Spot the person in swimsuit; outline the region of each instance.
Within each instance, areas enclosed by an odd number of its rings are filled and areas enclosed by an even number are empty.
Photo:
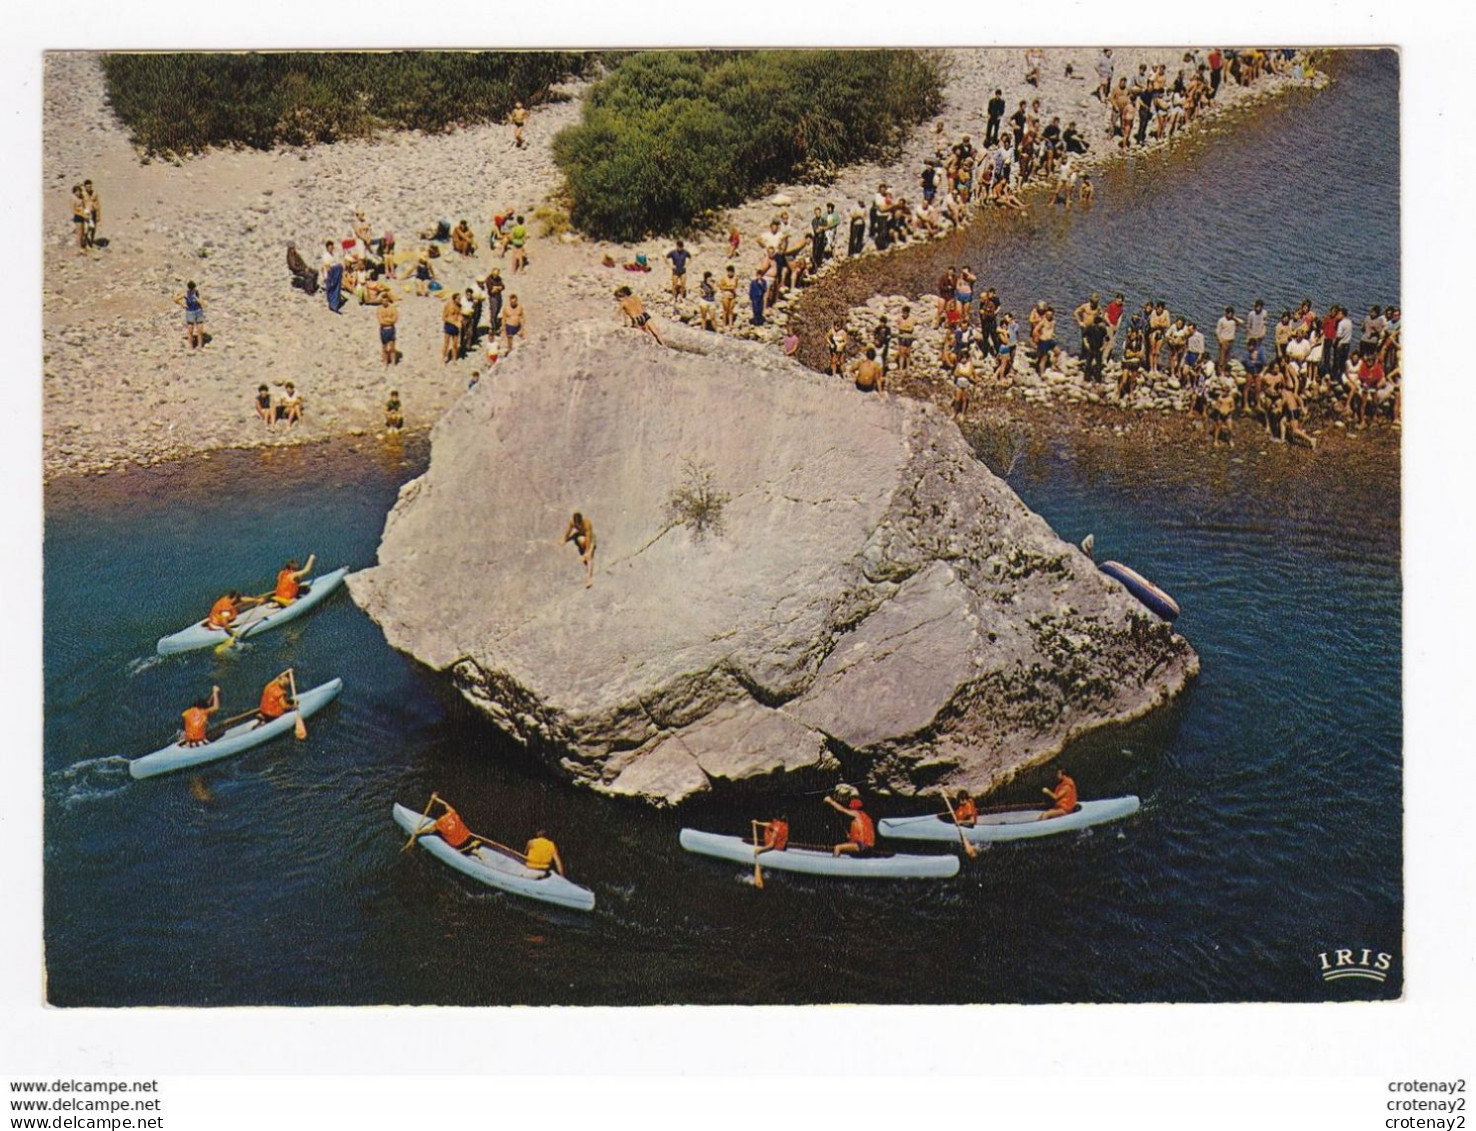
[[[443,364],[448,363],[456,357],[459,349],[461,334],[462,314],[460,296],[451,291],[443,304],[443,342],[441,355]]]
[[[1046,306],[1034,327],[1036,343],[1036,368],[1038,374],[1043,374],[1046,368],[1055,362],[1057,343],[1055,337],[1055,320],[1053,307]]]
[[[592,523],[579,512],[575,511],[562,539],[563,543],[573,542],[585,566],[586,588],[592,587],[593,561],[596,545]]]
[[[204,331],[203,327],[205,319],[204,304],[194,281],[188,281],[186,291],[182,294],[174,296],[174,301],[185,309],[185,321],[190,349],[202,348],[204,344]]]
[[[428,296],[430,283],[435,277],[434,271],[429,262],[429,249],[424,249],[418,255],[414,275],[416,295],[423,297]]]
[[[957,421],[968,411],[975,380],[975,369],[970,351],[964,350],[959,353],[953,372],[954,393],[952,407],[952,418]]]
[[[666,346],[649,315],[644,309],[643,301],[633,294],[628,286],[620,286],[614,293],[620,309],[627,319],[630,325],[648,332],[661,346]]]
[[[505,348],[505,352],[510,354],[513,348],[512,343],[515,337],[524,336],[525,324],[525,308],[521,306],[517,294],[509,295],[507,307],[503,315],[503,324]]]
[[[876,352],[874,348],[867,348],[864,356],[853,365],[851,371],[855,386],[860,392],[869,392],[884,393],[884,376],[881,365],[876,361]]]
[[[1133,392],[1138,375],[1142,367],[1145,355],[1145,345],[1139,317],[1134,316],[1125,340],[1122,367],[1117,386],[1117,396],[1121,401]]]
[[[896,368],[898,372],[905,372],[909,369],[911,352],[916,336],[916,324],[911,314],[911,306],[903,306],[897,326],[897,342],[898,348]]]
[[[96,232],[101,219],[101,210],[100,197],[89,178],[82,183],[84,203],[86,207],[86,221],[84,225],[86,237],[86,246],[91,247],[96,246]]]
[[[261,384],[258,388],[255,400],[255,410],[258,417],[264,421],[270,429],[274,427],[275,413],[271,395],[267,384]]]
[[[522,103],[518,101],[509,115],[509,119],[514,128],[514,143],[516,148],[520,149],[526,147],[526,141],[523,133],[528,114]]]
[[[513,250],[511,265],[511,273],[517,273],[525,269],[530,263],[526,252],[527,230],[523,216],[518,214],[509,234],[509,241]]]
[[[711,271],[705,271],[699,286],[699,319],[703,329],[709,332],[716,332],[716,305],[717,291],[715,282]]]
[[[385,426],[388,431],[397,432],[403,428],[404,420],[401,403],[398,391],[392,389],[384,406],[385,420]]]
[[[377,316],[383,363],[387,366],[395,364],[398,359],[396,340],[396,324],[400,313],[395,305],[393,292],[385,293],[382,305],[378,309]]]
[[[82,186],[80,184],[72,186],[72,215],[78,250],[84,250],[88,247],[87,240],[88,210]]]
[[[735,267],[729,264],[724,275],[719,278],[717,286],[719,292],[721,307],[721,323],[724,328],[730,328],[734,325],[737,288],[737,283]]]
[[[835,320],[831,329],[827,335],[828,361],[828,374],[833,375],[839,374],[844,367],[847,344],[847,332],[841,320]]]
[[[1014,359],[1015,337],[1016,333],[1013,316],[1006,311],[1000,317],[996,333],[996,353],[999,360],[995,376],[997,381],[1009,381]]]

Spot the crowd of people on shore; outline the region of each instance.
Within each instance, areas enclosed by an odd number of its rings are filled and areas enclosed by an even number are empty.
[[[1003,307],[994,287],[981,288],[970,268],[949,267],[940,278],[929,330],[938,331],[937,370],[951,389],[954,418],[968,412],[974,390],[983,384],[1009,388],[1026,376],[1038,384],[1049,371],[1074,372],[1106,402],[1130,407],[1140,388],[1151,386],[1175,392],[1181,408],[1205,419],[1212,443],[1233,443],[1234,420],[1247,417],[1275,440],[1317,445],[1305,424],[1314,405],[1356,429],[1386,419],[1397,426],[1401,418],[1401,311],[1396,306],[1372,306],[1358,326],[1349,307],[1336,302],[1319,311],[1309,297],[1273,316],[1260,298],[1242,316],[1230,305],[1212,325],[1213,352],[1203,329],[1189,316],[1171,311],[1163,300],[1145,301],[1139,311],[1130,310],[1121,292],[1105,302],[1095,292],[1071,312],[1080,348],[1073,359],[1063,343],[1054,306],[1039,300],[1021,321]],[[843,320],[836,320],[827,334],[828,373],[849,375],[862,392],[883,392],[888,372],[907,376],[913,369],[919,321],[908,304],[894,327],[883,313],[852,356],[852,334]]]
[[[1022,99],[1011,114],[1001,87],[978,113],[986,122],[979,144],[966,132],[954,142],[940,119],[935,130],[936,147],[919,172],[915,190],[895,191],[887,181],[878,183],[875,193],[848,206],[831,201],[815,206],[808,221],[782,206],[753,240],[758,254],[751,268],[722,263],[703,273],[694,304],[685,283],[692,254],[679,239],[666,255],[672,268],[668,290],[674,313],[711,331],[765,326],[789,291],[805,286],[826,263],[937,236],[961,224],[980,206],[1025,209],[1021,191],[1028,185],[1048,188],[1052,204],[1068,208],[1091,204],[1096,190],[1086,166],[1095,132],[1124,149],[1170,139],[1213,104],[1225,83],[1248,87],[1270,73],[1306,79],[1313,73],[1310,55],[1296,50],[1193,50],[1183,55],[1183,65],[1170,80],[1166,66],[1141,64],[1132,75],[1117,75],[1112,48],[1103,48],[1095,64],[1098,83],[1094,95],[1103,104],[1104,121],[1083,127],[1046,107],[1041,97]],[[1037,86],[1044,56],[1034,50],[1025,52],[1026,83]],[[744,240],[738,228],[729,228],[726,260],[739,259]],[[1087,81],[1074,62],[1065,63],[1066,78]],[[629,270],[650,271],[642,255]],[[746,320],[737,313],[746,296]]]

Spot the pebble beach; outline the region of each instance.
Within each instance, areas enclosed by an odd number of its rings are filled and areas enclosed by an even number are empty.
[[[44,100],[43,460],[45,478],[157,463],[213,450],[302,443],[379,433],[389,390],[399,390],[409,430],[427,430],[465,389],[475,370],[491,376],[485,354],[442,365],[439,298],[413,296],[408,279],[400,282],[399,364],[382,364],[373,311],[353,299],[336,315],[322,299],[289,288],[285,246],[293,241],[311,264],[324,240],[346,238],[359,210],[375,233],[394,231],[401,250],[418,246],[415,233],[466,218],[479,238],[478,254],[463,259],[445,246],[435,269],[447,287],[465,288],[495,265],[527,311],[527,335],[555,322],[595,317],[620,324],[610,293],[620,283],[632,286],[659,318],[693,318],[696,298],[677,304],[666,295],[665,238],[618,246],[549,230],[534,214],[555,207],[562,179],[552,158],[552,138],[578,117],[582,84],[570,84],[529,115],[526,148],[515,148],[510,125],[483,125],[437,135],[401,133],[304,149],[218,151],[180,160],[146,160],[108,110],[103,74],[95,53],[51,53],[46,57]],[[965,134],[982,139],[985,103],[998,87],[1011,108],[1022,98],[1040,99],[1045,113],[1078,122],[1093,144],[1085,168],[1117,157],[1101,133],[1106,111],[1095,99],[1094,49],[1048,49],[1038,87],[1026,84],[1019,49],[948,51],[948,79],[941,116],[916,127],[890,163],[851,165],[826,184],[781,185],[721,216],[708,233],[687,240],[695,275],[724,268],[728,225],[741,231],[740,270],[755,256],[754,236],[783,207],[801,229],[814,207],[866,198],[882,180],[911,192],[924,158]],[[492,214],[508,209],[528,217],[530,267],[518,276],[484,242]],[[80,252],[73,243],[68,190],[87,177],[102,194],[101,248]],[[252,412],[256,385],[294,382],[306,405],[301,424],[268,429]],[[1213,108],[1189,127],[1195,131],[1244,101],[1272,97],[1292,79],[1270,75],[1250,88],[1225,85]],[[192,351],[174,297],[195,281],[206,304],[207,345]],[[1118,75],[1161,62],[1174,74],[1180,49],[1117,50]],[[782,338],[789,314],[781,307],[766,328],[737,327],[739,337]],[[642,252],[655,267],[646,275],[609,268]],[[1068,62],[1083,79],[1065,78]]]

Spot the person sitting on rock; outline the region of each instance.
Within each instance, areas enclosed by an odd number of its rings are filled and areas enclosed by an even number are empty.
[[[621,286],[614,293],[621,311],[627,318],[630,325],[648,332],[663,348],[665,344],[639,297],[635,296],[629,287]]]
[[[318,274],[310,268],[293,243],[288,243],[286,257],[287,266],[292,277],[291,285],[309,295],[315,294],[318,287]]]
[[[274,427],[276,413],[269,387],[265,384],[261,384],[258,388],[254,403],[256,415],[266,423],[269,428]]]
[[[475,255],[476,247],[475,237],[467,221],[463,218],[451,232],[451,242],[454,250],[464,256]]]
[[[834,845],[832,850],[835,857],[845,854],[863,856],[871,854],[875,846],[875,829],[871,819],[864,811],[861,798],[853,796],[845,807],[832,797],[826,796],[823,802],[849,819],[848,839],[844,842]]]

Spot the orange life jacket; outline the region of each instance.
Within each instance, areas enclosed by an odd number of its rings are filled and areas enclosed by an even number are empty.
[[[860,810],[852,810],[851,814],[852,822],[848,835],[850,841],[868,849],[874,847],[875,841],[875,832],[873,823],[870,817]]]
[[[435,821],[436,833],[449,845],[454,848],[460,848],[471,836],[470,831],[455,810],[448,808],[444,814]]]
[[[274,681],[267,685],[263,691],[259,706],[260,714],[269,719],[278,718],[288,710],[288,691]]]
[[[212,607],[208,618],[210,624],[219,627],[227,627],[236,619],[237,613],[235,602],[228,596],[222,596]]]
[[[775,819],[768,822],[765,834],[765,845],[777,851],[783,851],[787,846],[789,831],[789,827],[786,821]]]
[[[277,576],[274,598],[280,602],[289,602],[297,598],[299,591],[299,583],[294,570],[283,568]]]
[[[954,811],[956,819],[961,823],[977,819],[978,811],[975,801],[971,798],[966,798],[958,804]]]
[[[183,712],[184,741],[191,744],[205,742],[207,738],[207,729],[208,713],[204,708],[192,707]]]
[[[1074,780],[1064,775],[1057,787],[1053,792],[1056,802],[1056,807],[1067,813],[1073,812],[1078,804],[1078,794]]]

